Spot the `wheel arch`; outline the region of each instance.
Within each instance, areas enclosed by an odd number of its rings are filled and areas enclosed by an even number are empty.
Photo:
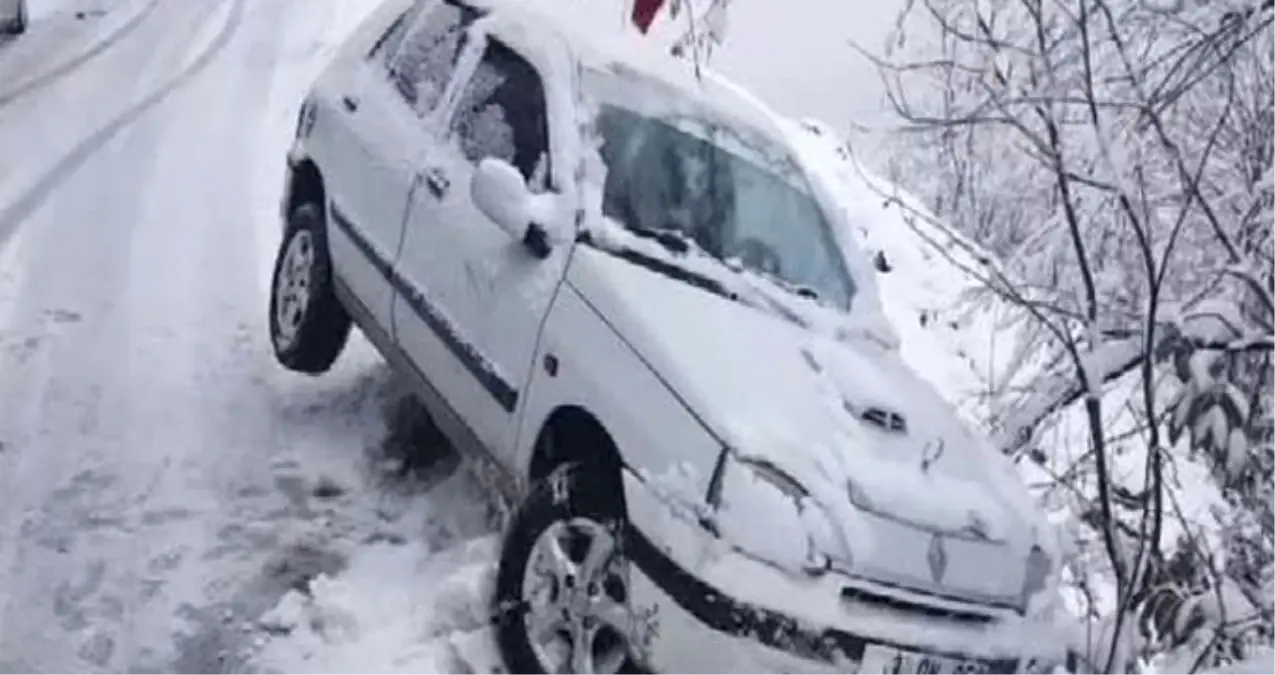
[[[318,204],[325,212],[327,207],[326,196],[326,185],[321,171],[316,163],[309,156],[289,163],[291,168],[285,204],[285,217],[290,214],[303,204],[312,203]]]
[[[618,478],[624,464],[618,445],[604,425],[592,412],[580,405],[564,404],[555,408],[548,416],[537,434],[528,468],[528,478],[534,483],[549,475],[554,469],[567,463],[575,462],[594,465]]]

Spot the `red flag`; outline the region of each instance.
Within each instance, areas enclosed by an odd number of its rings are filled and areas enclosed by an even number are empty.
[[[631,16],[631,20],[641,33],[646,34],[659,11],[663,5],[665,0],[633,0]]]

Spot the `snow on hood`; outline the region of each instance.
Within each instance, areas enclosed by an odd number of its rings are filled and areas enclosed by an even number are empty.
[[[718,419],[714,429],[743,454],[761,454],[817,488],[823,482],[841,494],[849,481],[861,500],[892,511],[895,516],[945,530],[958,530],[969,525],[971,509],[993,534],[1009,538],[1019,514],[1031,513],[1024,488],[1011,469],[967,430],[949,403],[898,356],[898,337],[883,314],[872,267],[849,238],[848,227],[840,221],[839,239],[858,288],[849,313],[834,309],[792,292],[775,280],[711,257],[690,243],[687,254],[673,254],[662,245],[637,235],[600,213],[600,193],[585,197],[586,227],[593,243],[606,251],[631,250],[717,282],[738,300],[723,298],[614,258],[583,255],[591,264],[572,265],[578,288],[620,327],[621,334],[641,336],[631,342],[670,381],[682,396],[697,400],[696,413]],[[865,415],[902,415],[910,429],[903,435],[873,427],[860,419]],[[585,187],[604,184],[606,168],[595,153],[586,153]],[[826,184],[816,179],[811,186],[835,222],[841,215]],[[582,127],[592,113],[582,101]]]
[[[856,574],[926,588],[932,587],[926,552],[934,532],[950,534],[952,559],[943,588],[1007,602],[1019,592],[1027,552],[1035,536],[1034,511],[1023,486],[1006,461],[968,431],[952,407],[898,357],[898,353],[867,340],[840,341],[744,303],[724,298],[590,247],[580,247],[573,259],[567,278],[726,445],[743,457],[763,460],[792,476],[824,507],[850,543]],[[885,430],[861,418],[870,411],[904,418],[906,432]]]
[[[1010,533],[1022,502],[1022,485],[996,466],[1002,461],[964,427],[954,410],[892,351],[865,340],[838,340],[738,302],[718,297],[622,261],[585,254],[575,269],[576,285],[617,327],[696,412],[706,417],[719,435],[742,454],[763,457],[807,482],[833,484],[840,493],[849,480],[866,500],[898,516],[955,531],[969,525],[968,512],[953,507],[954,503],[978,510],[994,533]],[[906,434],[882,430],[859,418],[870,411],[900,414],[909,426]],[[591,268],[612,283],[590,283]],[[929,471],[922,471],[923,460],[933,455]]]

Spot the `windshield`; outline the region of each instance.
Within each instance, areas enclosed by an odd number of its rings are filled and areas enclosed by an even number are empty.
[[[603,212],[630,229],[647,233],[671,230],[688,237],[710,255],[791,284],[833,306],[848,311],[854,288],[826,219],[797,166],[782,151],[736,129],[682,106],[680,110],[655,111],[606,100],[599,105],[597,128],[602,140],[600,151],[608,170],[603,197]]]

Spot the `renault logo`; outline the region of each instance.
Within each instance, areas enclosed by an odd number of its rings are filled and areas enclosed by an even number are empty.
[[[948,558],[945,546],[944,541],[941,535],[935,534],[931,540],[927,556],[928,563],[932,581],[937,584],[941,583],[945,575],[948,563]]]

